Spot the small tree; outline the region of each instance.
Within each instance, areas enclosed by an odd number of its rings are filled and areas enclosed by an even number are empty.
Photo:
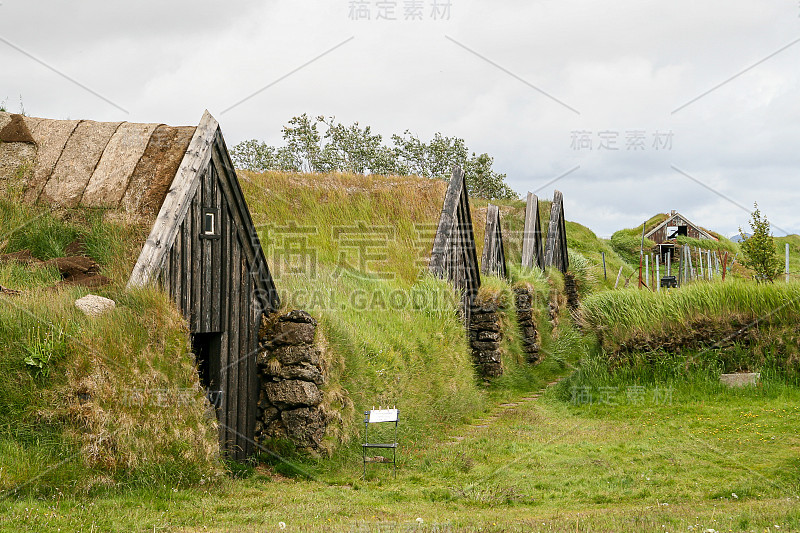
[[[776,252],[773,238],[770,232],[770,224],[766,217],[762,217],[756,201],[754,205],[755,209],[751,216],[750,225],[752,236],[746,237],[740,226],[739,231],[742,238],[741,247],[744,257],[742,263],[755,272],[755,278],[759,281],[772,281],[782,273],[782,263]]]

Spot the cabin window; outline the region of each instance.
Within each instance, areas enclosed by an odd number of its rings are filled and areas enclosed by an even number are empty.
[[[213,237],[219,235],[219,219],[218,221],[219,209],[205,208],[202,213],[202,229],[201,236],[206,237]]]

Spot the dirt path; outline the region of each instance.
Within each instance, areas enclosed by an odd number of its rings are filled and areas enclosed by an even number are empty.
[[[491,413],[484,417],[467,426],[468,429],[480,431],[487,429],[499,418],[506,413],[515,411],[519,406],[529,402],[537,400],[546,390],[560,382],[565,377],[561,377],[547,384],[532,395],[519,398],[516,402],[503,403],[497,406]],[[446,444],[455,444],[461,442],[465,437],[462,435],[454,435],[449,437],[450,441]]]

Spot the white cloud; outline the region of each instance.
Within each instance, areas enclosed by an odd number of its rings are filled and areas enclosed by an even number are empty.
[[[671,112],[800,37],[800,8],[793,2],[764,3],[751,0],[706,3],[629,0],[613,3],[548,0],[539,2],[451,0],[451,20],[431,21],[429,0],[422,21],[377,21],[373,1],[371,21],[349,20],[349,0],[210,2],[206,0],[126,3],[4,0],[0,8],[0,36],[131,112],[124,113],[0,41],[0,96],[13,110],[21,94],[28,113],[45,116],[194,124],[206,107],[220,120],[230,144],[251,137],[279,143],[281,126],[300,113],[335,115],[342,121],[368,124],[385,135],[409,129],[424,137],[439,131],[464,138],[474,151],[490,153],[517,192],[531,191],[575,166],[582,167],[552,186],[564,191],[568,218],[581,222],[602,235],[637,224],[655,212],[677,208],[698,223],[728,235],[747,222],[747,212],[671,169],[673,164],[745,207],[756,200],[775,226],[800,233],[794,207],[800,198],[794,185],[800,163],[800,102],[797,98],[800,80],[796,67],[800,43],[790,47],[677,112]],[[573,130],[618,131],[620,151],[572,151],[569,137]],[[352,36],[352,40],[224,114],[225,109]],[[580,112],[575,113],[447,39],[446,35]],[[643,129],[650,139],[646,151],[625,151],[625,131]],[[655,131],[674,131],[672,150],[656,151],[648,146]],[[403,0],[397,0],[397,16],[403,18]]]

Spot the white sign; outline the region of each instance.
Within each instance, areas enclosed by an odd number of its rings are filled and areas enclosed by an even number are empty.
[[[381,410],[369,410],[369,423],[389,422],[393,422],[398,420],[398,409],[385,409]]]

